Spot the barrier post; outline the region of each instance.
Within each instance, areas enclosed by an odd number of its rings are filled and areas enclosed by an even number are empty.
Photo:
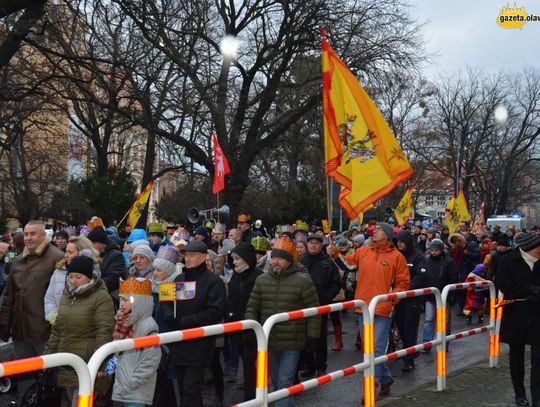
[[[446,298],[436,297],[436,334],[438,342],[439,342],[436,348],[437,358],[437,391],[442,391],[446,389],[447,358],[446,346],[447,312],[447,303]]]
[[[450,284],[444,287],[442,294],[442,299],[443,305],[446,305],[450,291],[467,289],[472,288],[488,287],[490,294],[490,321],[489,325],[454,334],[448,335],[444,334],[444,341],[448,342],[468,336],[470,336],[485,332],[490,332],[489,367],[494,367],[497,365],[498,355],[498,333],[496,321],[492,316],[497,315],[495,308],[495,299],[496,295],[495,291],[495,287],[492,281],[484,280],[467,283]],[[446,377],[444,377],[444,382],[441,390],[446,389]],[[444,359],[444,363],[446,367],[446,353],[445,351]]]
[[[92,384],[90,374],[87,365],[79,356],[69,353],[54,353],[54,354],[39,356],[0,363],[0,377],[9,376],[41,370],[55,367],[66,366],[72,367],[75,371],[79,383],[78,390],[78,399],[77,403],[78,407],[90,407],[92,404]]]
[[[369,311],[372,323],[374,323],[376,306],[380,302],[387,301],[391,301],[433,294],[434,295],[438,312],[442,307],[441,295],[439,290],[435,287],[418,289],[386,294],[376,295],[371,301],[369,305]],[[373,374],[374,376],[374,366],[392,360],[426,349],[430,349],[436,344],[440,350],[441,336],[437,331],[437,339],[429,342],[418,344],[414,346],[387,354],[375,357],[374,342],[374,329],[372,324],[370,335],[371,337],[371,346],[373,350],[370,360]],[[373,383],[368,383],[371,387],[373,405],[375,405],[375,392],[376,388],[375,379],[373,376]],[[438,374],[438,386],[440,380]]]
[[[489,366],[493,368],[498,366],[498,361],[500,354],[500,338],[499,334],[503,308],[502,306],[495,308],[496,304],[501,304],[505,296],[499,291],[497,300],[493,295],[490,299],[490,325],[493,325],[493,327],[490,331],[490,337]],[[491,292],[491,286],[490,289]]]
[[[372,314],[369,312],[363,314],[364,347],[364,360],[369,362],[368,368],[364,372],[364,403],[365,407],[370,407],[375,406],[376,400],[375,366],[374,333],[374,318],[372,318]]]

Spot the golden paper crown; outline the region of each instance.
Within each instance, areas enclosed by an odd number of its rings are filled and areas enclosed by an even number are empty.
[[[152,296],[152,288],[151,281],[146,279],[142,281],[140,281],[135,278],[129,278],[125,280],[120,279],[119,290],[119,295],[141,295]]]
[[[273,245],[272,244],[272,249],[280,250],[290,254],[296,262],[298,259],[298,254],[296,250],[296,244],[287,236],[281,236],[277,238],[276,238]]]

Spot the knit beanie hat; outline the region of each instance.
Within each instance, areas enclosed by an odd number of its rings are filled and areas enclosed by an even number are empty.
[[[134,249],[133,253],[133,257],[134,256],[139,254],[144,256],[150,260],[151,261],[153,261],[155,257],[154,253],[150,247],[146,245],[139,245]]]
[[[160,270],[164,272],[169,276],[173,274],[176,270],[176,264],[178,261],[179,254],[179,250],[175,246],[171,245],[164,245],[159,248],[156,258],[153,261],[153,267]]]
[[[150,247],[150,244],[148,240],[136,240],[131,243],[130,242],[130,246],[134,249],[139,246],[144,245]]]
[[[277,257],[282,258],[290,262],[290,263],[294,263],[294,259],[296,255],[296,247],[294,243],[288,237],[281,237],[276,238],[274,243],[272,247],[271,257]]]
[[[540,235],[533,232],[526,233],[520,233],[516,238],[516,243],[523,251],[527,252],[536,248],[540,246]]]
[[[433,239],[431,243],[430,249],[437,249],[443,251],[444,249],[444,244],[442,240],[438,239]]]
[[[77,256],[71,260],[71,262],[66,266],[68,273],[78,273],[86,276],[91,280],[93,276],[93,267],[94,263],[92,259],[88,257],[83,255],[84,256]]]
[[[251,268],[255,266],[257,262],[256,259],[256,255],[254,247],[249,243],[245,242],[241,242],[231,251],[231,255],[235,254],[242,258],[249,266]]]
[[[127,239],[127,243],[131,243],[138,240],[148,240],[148,237],[144,229],[133,229]]]
[[[204,238],[208,237],[208,230],[206,227],[202,226],[198,226],[194,231],[194,235],[200,235],[206,237]]]
[[[88,239],[94,243],[98,243],[107,244],[108,240],[108,236],[106,232],[103,227],[99,226],[96,226],[90,231],[88,235]]]
[[[394,237],[394,231],[392,225],[388,224],[390,223],[382,222],[378,222],[377,221],[376,226],[380,226],[384,232],[387,236],[388,240],[392,241],[392,240]]]

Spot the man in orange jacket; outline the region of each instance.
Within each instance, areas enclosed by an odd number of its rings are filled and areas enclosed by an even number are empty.
[[[344,262],[358,266],[357,279],[357,285],[355,293],[355,299],[360,299],[368,304],[376,295],[408,290],[410,282],[410,275],[406,259],[393,244],[394,232],[390,224],[383,222],[378,222],[375,228],[371,246],[361,247],[354,252],[343,257]],[[394,304],[390,301],[378,303],[375,312],[374,326],[375,358],[385,354],[388,343],[392,309]],[[391,373],[386,365],[382,364],[375,367],[376,382],[381,385],[380,395],[388,395],[393,381]],[[359,329],[363,342],[363,316],[359,309]],[[334,257],[338,255],[334,247],[328,246],[328,253]]]

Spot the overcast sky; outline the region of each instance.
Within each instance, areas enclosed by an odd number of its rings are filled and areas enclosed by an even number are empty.
[[[428,52],[440,54],[434,60],[434,65],[428,66],[425,72],[430,79],[435,79],[439,71],[456,71],[469,65],[474,67],[483,66],[487,72],[497,72],[501,70],[518,70],[524,65],[533,65],[540,66],[540,53],[538,47],[540,36],[540,22],[527,22],[522,29],[504,29],[497,25],[496,20],[500,10],[507,2],[500,0],[410,0],[412,5],[411,12],[415,14],[419,22],[426,22],[423,32]],[[524,7],[527,14],[540,15],[540,0],[517,0],[517,7]],[[513,6],[515,1],[511,0],[507,4]]]

